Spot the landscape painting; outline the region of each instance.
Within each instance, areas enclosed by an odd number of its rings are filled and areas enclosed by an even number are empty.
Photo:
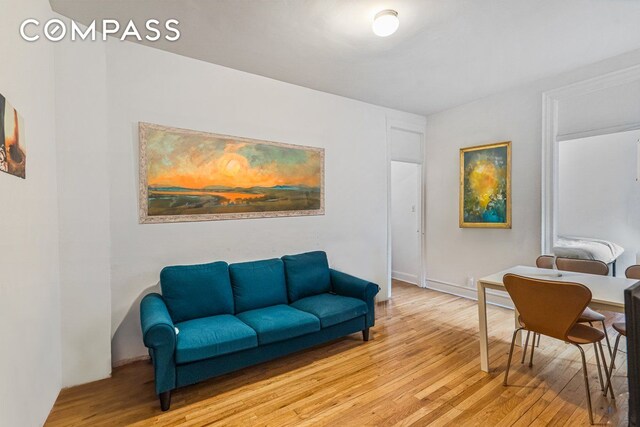
[[[26,177],[26,151],[24,137],[24,124],[22,118],[14,107],[0,93],[0,171],[25,179]]]
[[[499,143],[460,149],[460,201],[459,224],[461,228],[511,228],[511,142],[503,142]]]
[[[140,151],[140,223],[196,221],[287,216],[324,215],[324,153],[323,149],[180,129],[145,123],[139,123]]]

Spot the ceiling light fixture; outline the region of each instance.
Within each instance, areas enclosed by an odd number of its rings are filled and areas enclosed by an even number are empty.
[[[372,28],[374,33],[378,36],[382,37],[386,37],[396,32],[399,26],[398,12],[394,10],[389,9],[378,12],[375,16],[373,22]]]

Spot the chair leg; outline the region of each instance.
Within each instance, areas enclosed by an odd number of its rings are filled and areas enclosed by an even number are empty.
[[[530,369],[533,365],[533,360],[535,345],[535,334],[531,344],[531,349],[529,365]]]
[[[171,391],[166,391],[159,394],[159,397],[162,411],[166,411],[169,410],[171,401]]]
[[[524,363],[526,357],[528,346],[530,335],[530,331],[527,331],[527,334],[525,339],[525,343],[522,350],[522,355],[521,364],[525,364]],[[534,334],[534,341],[535,339],[535,332]]]
[[[363,341],[369,341],[369,328],[367,328],[362,331],[363,337]]]
[[[605,386],[602,373],[600,361],[600,357],[598,351],[598,347],[596,343],[593,343],[596,359],[596,363],[598,371],[598,376],[602,392],[603,391],[605,390]]]
[[[603,392],[604,390],[604,383],[602,380],[602,371],[600,368],[600,357],[598,354],[598,348],[596,344],[597,343],[593,343],[593,349],[595,350],[596,354],[596,364],[598,367],[598,378],[600,381],[600,388]],[[589,327],[590,325],[593,329],[593,322],[589,322]],[[605,335],[607,332],[606,327],[604,331]],[[602,324],[604,328],[604,321]]]
[[[541,334],[537,334],[538,338],[536,347],[537,346],[538,348],[540,345]]]
[[[606,326],[604,319],[602,322],[603,332],[604,332],[610,357],[611,357],[612,363],[612,370],[615,365],[613,361],[613,356],[612,347],[611,347]]]
[[[580,350],[581,355],[582,365],[582,369],[584,380],[587,398],[587,402],[589,414],[589,418],[592,426],[594,424],[592,411],[591,398],[589,388],[587,368],[586,360],[584,350],[578,345],[573,344]]]
[[[612,387],[610,383],[611,383],[611,379],[613,375],[614,364],[613,361],[614,361],[617,354],[620,339],[622,335],[620,334],[619,333],[616,339],[613,351],[612,361],[608,379],[607,381],[607,385],[605,387],[605,397],[606,395],[606,391]],[[615,394],[614,396],[613,391],[611,388],[612,398],[613,399],[615,399]]]
[[[606,378],[606,384],[604,391],[604,396],[608,395],[607,394],[607,390],[611,392],[611,396],[612,400],[616,400],[615,399],[611,381],[611,377],[612,369],[610,364],[609,368],[606,363],[604,350],[601,342],[598,342],[598,345],[603,363],[603,367],[605,372]]]
[[[519,328],[514,331],[512,338],[508,359],[503,385],[507,387],[508,375],[509,371],[512,359],[512,358],[515,342],[516,337],[518,332],[524,328]]]

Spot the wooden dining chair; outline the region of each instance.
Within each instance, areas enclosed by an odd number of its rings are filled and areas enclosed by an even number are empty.
[[[556,257],[549,255],[541,255],[536,260],[536,266],[539,268],[553,269],[555,263],[559,270],[585,273],[590,274],[607,275],[609,270],[607,265],[601,261],[576,259]],[[587,323],[592,326],[595,323],[601,323],[604,332],[608,350],[610,357],[613,357],[613,353],[605,323],[605,316],[587,307],[579,318],[578,323]],[[527,332],[521,363],[524,363],[526,356],[530,333]],[[540,336],[534,333],[532,345],[540,345]],[[533,364],[533,351],[532,351],[529,364],[530,368]]]
[[[598,260],[576,259],[572,258],[556,257],[556,265],[559,270],[576,272],[590,274],[601,275],[605,276],[609,274],[609,268],[607,264]]]
[[[590,274],[601,275],[605,276],[609,274],[609,268],[607,264],[598,260],[594,260],[578,259],[558,257],[556,260],[556,265],[559,270]],[[606,326],[604,315],[588,307],[587,306],[577,323],[587,323],[593,327],[593,323],[601,323],[607,345],[609,356],[613,358],[613,353]]]
[[[625,276],[630,279],[633,279],[640,280],[640,265],[633,265],[629,267],[628,267],[625,272]]]
[[[536,260],[536,267],[540,268],[549,269],[553,269],[555,261],[555,256],[551,255],[540,255]],[[527,332],[525,344],[522,355],[521,364],[523,364],[525,360],[527,354],[527,350],[530,336],[530,332]],[[540,342],[540,335],[534,333],[532,345],[538,346],[539,348]],[[529,366],[531,367],[533,364],[533,352],[531,355]],[[536,336],[537,338],[537,344],[536,341]]]
[[[542,280],[524,277],[512,274],[506,274],[503,279],[504,285],[520,315],[519,319],[520,325],[513,333],[504,380],[504,386],[508,385],[508,376],[514,349],[515,340],[519,331],[524,330],[551,337],[572,344],[580,350],[590,423],[593,424],[593,414],[588,379],[586,359],[582,345],[593,345],[596,352],[601,356],[607,381],[607,386],[611,391],[612,398],[614,395],[609,377],[610,372],[607,367],[601,342],[604,337],[604,333],[597,329],[577,322],[582,313],[591,300],[591,291],[583,285],[577,283]],[[602,373],[598,362],[598,371],[601,383],[603,382]]]
[[[611,361],[611,370],[615,369],[615,360],[619,346],[619,343],[622,336],[627,337],[626,322],[614,322],[613,327],[618,333],[615,342]],[[625,270],[625,276],[630,279],[640,280],[640,265],[632,265]]]
[[[536,260],[536,266],[539,268],[552,269],[554,268],[555,256],[549,255],[540,255]]]

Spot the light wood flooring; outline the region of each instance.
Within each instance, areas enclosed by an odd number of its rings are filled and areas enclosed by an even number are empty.
[[[496,426],[589,425],[578,351],[571,346],[545,337],[536,351],[533,368],[520,364],[520,348],[516,350],[508,388],[502,385],[510,337],[513,330],[513,311],[489,306],[491,374],[480,372],[477,309],[474,301],[394,282],[394,301],[377,305],[377,324],[372,330],[372,340],[366,344],[359,333],[319,347],[174,391],[170,411],[162,413],[154,393],[152,366],[147,362],[137,362],[115,369],[112,378],[63,390],[47,421],[48,426],[88,425],[93,426],[145,425],[180,426],[218,425],[223,426],[340,426],[477,425]],[[617,399],[614,403],[603,397],[599,389],[593,351],[588,349],[590,380],[596,423],[627,425],[627,396],[625,353],[620,354],[614,383]],[[616,335],[610,327],[611,338]]]

